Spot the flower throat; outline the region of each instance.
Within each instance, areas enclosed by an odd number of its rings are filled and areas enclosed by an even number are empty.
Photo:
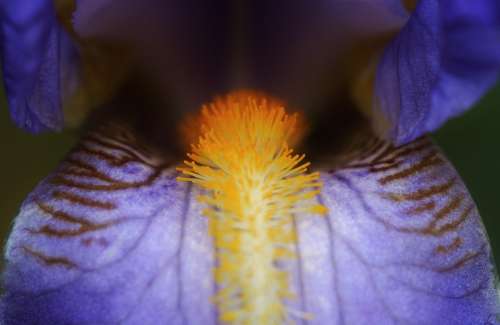
[[[231,324],[280,324],[291,321],[295,313],[287,306],[286,301],[294,298],[290,283],[291,261],[296,258],[295,245],[296,237],[293,225],[294,214],[309,213],[325,214],[326,208],[311,199],[320,191],[319,173],[307,173],[309,163],[304,162],[305,155],[296,155],[290,147],[299,141],[302,132],[299,114],[288,115],[282,105],[273,99],[247,92],[238,92],[219,99],[203,107],[199,115],[190,119],[185,130],[191,131],[185,136],[194,140],[189,158],[179,170],[183,175],[177,180],[192,182],[207,192],[198,199],[208,207],[203,212],[209,219],[209,230],[215,244],[217,265],[215,271],[215,278],[218,288],[215,300],[219,310],[220,321]]]

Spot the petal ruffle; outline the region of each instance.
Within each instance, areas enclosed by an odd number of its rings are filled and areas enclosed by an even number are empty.
[[[61,102],[75,86],[77,54],[68,35],[64,31],[56,19],[53,1],[49,0],[22,0],[18,1],[2,1],[0,5],[2,42],[2,71],[5,88],[12,119],[20,127],[34,133],[50,130],[60,130],[64,124]]]
[[[383,136],[399,144],[407,143],[425,133],[435,130],[450,118],[462,113],[473,105],[496,81],[500,72],[500,5],[494,0],[465,1],[447,0],[441,1],[421,0],[407,23],[396,38],[385,49],[378,67],[375,86],[376,96],[374,103],[376,114],[376,130]]]
[[[2,302],[4,324],[182,324],[217,324],[217,311],[212,300],[216,290],[213,279],[214,253],[206,218],[201,215],[202,206],[196,202],[197,189],[175,180],[176,174],[169,159],[144,146],[137,138],[121,128],[108,126],[101,131],[87,135],[56,172],[38,186],[22,206],[6,249],[7,266],[4,276],[5,294]],[[375,140],[341,168],[323,172],[324,190],[319,198],[331,210],[327,217],[297,215],[295,219],[297,259],[292,268],[292,290],[298,296],[289,307],[312,314],[312,319],[296,321],[311,324],[472,324],[495,323],[499,308],[490,249],[476,208],[457,174],[429,140],[421,139],[404,147],[396,148]]]

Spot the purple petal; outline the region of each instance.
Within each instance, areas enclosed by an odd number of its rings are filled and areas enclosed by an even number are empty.
[[[399,144],[406,143],[427,132],[435,130],[450,118],[460,114],[471,107],[497,80],[500,70],[500,5],[494,0],[465,1],[447,0],[443,1],[421,0],[407,24],[386,49],[379,64],[376,79],[376,93],[375,110],[379,113],[376,128],[383,136]]]
[[[2,1],[0,5],[2,42],[2,71],[7,97],[12,119],[20,127],[34,133],[50,130],[60,130],[64,122],[61,107],[62,97],[67,95],[66,91],[71,91],[76,73],[75,68],[76,54],[68,35],[63,31],[55,16],[53,0],[22,0],[18,1]]]
[[[186,184],[179,184],[175,179],[177,173],[170,162],[153,154],[139,145],[131,134],[107,124],[102,131],[88,135],[53,175],[39,185],[23,204],[7,246],[6,257],[9,263],[4,275],[4,279],[7,293],[3,302],[5,307],[3,324],[179,324],[186,321],[195,324],[212,324],[215,316],[209,299],[214,294],[210,270],[213,266],[211,246],[206,227],[207,221],[192,203],[197,191]]]
[[[325,186],[320,199],[330,210],[328,218],[297,217],[297,225],[302,268],[299,274],[304,309],[316,316],[311,324],[497,324],[500,313],[500,301],[495,286],[495,278],[490,249],[477,209],[455,170],[428,139],[422,138],[399,149],[379,141],[374,142],[358,154],[357,158],[340,168],[322,175]]]
[[[4,324],[210,324],[217,324],[217,311],[211,299],[215,293],[213,277],[214,253],[206,219],[196,198],[200,193],[196,188],[175,180],[176,174],[170,159],[150,148],[130,132],[112,123],[86,136],[55,173],[39,185],[23,204],[6,249],[7,266],[4,275],[5,294],[1,306]],[[313,319],[296,321],[305,324],[494,324],[499,310],[490,249],[477,211],[468,193],[454,170],[428,139],[421,139],[404,147],[396,148],[376,140],[355,154],[355,159],[334,171],[321,173],[325,186],[319,200],[329,207],[328,217],[297,215],[294,222],[298,237],[296,248],[299,258],[292,267],[292,289],[299,299],[290,302],[290,307],[313,314]]]

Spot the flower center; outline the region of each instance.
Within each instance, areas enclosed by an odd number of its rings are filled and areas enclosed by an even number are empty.
[[[310,200],[318,193],[321,186],[318,173],[307,173],[308,163],[304,163],[304,155],[296,155],[289,146],[299,141],[301,132],[299,114],[287,115],[283,106],[273,99],[247,92],[238,92],[217,100],[203,108],[200,115],[191,120],[190,127],[198,126],[194,132],[200,134],[196,143],[191,146],[190,161],[185,161],[185,166],[178,169],[185,175],[177,180],[192,182],[209,192],[199,199],[209,207],[203,212],[209,219],[210,232],[214,239],[217,263],[215,278],[219,289],[215,298],[223,322],[239,324],[280,324],[290,319],[291,315],[285,301],[293,296],[290,287],[290,263],[296,256],[294,245],[296,240],[293,225],[293,215],[297,213],[326,213],[326,208]]]

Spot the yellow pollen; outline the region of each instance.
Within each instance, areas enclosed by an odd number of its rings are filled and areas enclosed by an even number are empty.
[[[298,114],[287,115],[283,106],[275,100],[247,92],[238,92],[219,99],[203,107],[200,114],[187,125],[198,127],[193,132],[198,135],[197,143],[191,145],[192,152],[188,154],[190,160],[184,162],[185,166],[178,169],[183,175],[177,180],[191,182],[208,191],[199,199],[208,206],[204,213],[209,219],[210,233],[214,240],[217,263],[214,276],[219,288],[215,298],[221,321],[230,324],[279,324],[292,321],[292,315],[301,313],[287,308],[287,301],[294,297],[290,287],[290,270],[296,257],[295,248],[296,237],[293,225],[293,215],[307,213],[325,214],[327,208],[311,200],[320,190],[319,173],[307,173],[309,163],[304,162],[304,155],[295,154],[289,146],[299,140],[300,124]]]

